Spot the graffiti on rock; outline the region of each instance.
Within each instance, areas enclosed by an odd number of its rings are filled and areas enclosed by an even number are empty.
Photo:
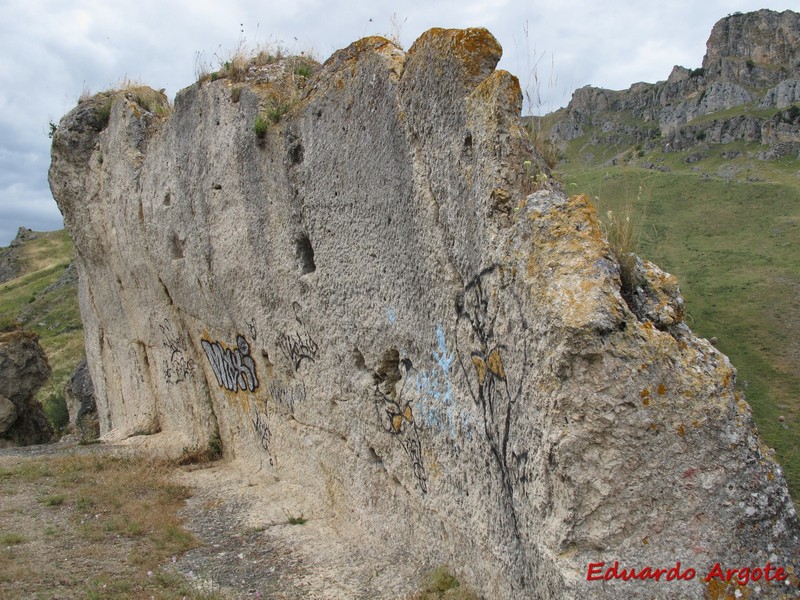
[[[404,391],[413,371],[413,365],[409,358],[400,359],[399,353],[395,348],[385,352],[378,368],[374,373],[375,381],[375,392],[374,397],[378,420],[385,432],[399,437],[401,446],[411,461],[413,475],[422,493],[427,493],[427,474],[424,464],[418,424],[415,420],[410,399],[404,398]],[[400,389],[397,391],[397,384],[401,382]]]
[[[294,301],[293,306],[296,321],[299,325],[301,331],[296,331],[292,334],[286,333],[279,337],[277,344],[285,357],[291,364],[294,371],[297,372],[304,361],[314,362],[318,355],[319,348],[317,344],[310,335],[305,324],[300,315],[301,309],[300,304]]]
[[[473,279],[456,299],[456,307],[458,316],[457,353],[462,371],[470,383],[469,391],[481,415],[487,440],[493,453],[504,471],[508,467],[507,458],[509,432],[513,408],[520,394],[524,372],[521,376],[517,389],[512,388],[508,368],[502,356],[508,350],[496,340],[495,331],[498,315],[487,286],[499,287],[494,269],[490,268],[484,271]],[[523,365],[527,362],[527,352],[524,346],[522,352],[525,358]],[[518,319],[524,328],[521,314]]]
[[[457,440],[457,416],[454,412],[455,407],[452,378],[452,367],[456,357],[448,351],[443,328],[441,324],[436,324],[436,348],[431,352],[435,365],[431,370],[419,370],[414,372],[414,386],[419,399],[416,406],[421,421],[425,426],[433,431],[439,432],[446,431],[452,440]],[[470,436],[469,428],[470,418],[466,413],[461,416],[461,429],[466,431]]]
[[[257,329],[255,319],[248,321],[246,320],[245,322],[248,327],[250,337],[253,341],[257,341]]]
[[[277,380],[270,380],[268,386],[271,397],[276,404],[285,408],[290,414],[294,414],[295,407],[306,400],[306,390],[304,382],[301,381],[293,384],[286,384]]]
[[[251,420],[257,438],[262,448],[266,451],[269,456],[269,465],[274,466],[271,450],[271,446],[272,434],[269,426],[268,415],[266,411],[262,412],[256,408],[254,411],[254,415]]]
[[[187,347],[185,339],[175,332],[169,319],[165,318],[159,325],[162,335],[162,343],[169,354],[169,358],[164,358],[164,376],[166,384],[176,384],[185,380],[194,374],[196,367],[194,360],[186,357]]]
[[[218,341],[214,342],[202,339],[201,344],[218,382],[219,386],[233,392],[238,392],[239,390],[252,392],[259,387],[259,383],[256,372],[256,365],[250,354],[250,347],[243,335],[237,335],[236,342],[236,348],[228,348]]]

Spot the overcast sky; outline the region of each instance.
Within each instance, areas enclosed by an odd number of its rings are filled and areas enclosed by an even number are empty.
[[[498,0],[490,1],[414,0],[401,3],[303,0],[139,0],[122,4],[107,0],[0,0],[0,246],[8,245],[20,224],[38,231],[62,228],[61,216],[47,185],[49,158],[48,122],[56,122],[73,107],[84,89],[94,92],[113,87],[126,78],[145,83],[156,89],[165,88],[170,98],[194,81],[197,57],[215,67],[243,41],[247,47],[280,42],[289,51],[313,52],[321,61],[358,38],[374,34],[398,37],[404,49],[430,27],[487,27],[502,45],[505,54],[499,66],[519,76],[524,90],[536,91],[530,75],[534,68],[538,74],[541,100],[534,103],[533,111],[548,112],[567,104],[573,90],[586,84],[620,90],[638,81],[653,82],[666,79],[674,65],[700,67],[709,33],[715,21],[735,11],[800,9],[800,0],[783,0],[765,5],[766,0],[658,0]]]

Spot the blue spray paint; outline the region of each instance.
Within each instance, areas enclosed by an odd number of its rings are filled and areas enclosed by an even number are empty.
[[[391,307],[387,307],[386,310],[387,317],[389,321],[389,323],[393,325],[396,324],[397,319],[395,313]]]
[[[415,372],[415,388],[419,398],[417,402],[416,411],[422,421],[432,430],[438,432],[447,431],[452,439],[456,439],[456,423],[453,413],[454,407],[453,386],[451,378],[451,368],[455,359],[454,355],[448,352],[442,324],[436,324],[436,332],[437,348],[432,351],[432,356],[437,366],[428,371],[422,370]],[[462,419],[464,428],[468,427],[469,418],[464,414]]]

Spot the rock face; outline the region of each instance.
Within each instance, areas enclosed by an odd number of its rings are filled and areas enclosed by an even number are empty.
[[[97,438],[99,434],[99,423],[94,393],[94,389],[86,359],[83,359],[78,365],[64,389],[64,395],[68,411],[70,424],[78,431],[83,438]]]
[[[222,444],[225,457],[252,466],[253,472],[297,483],[323,514],[361,521],[391,548],[405,548],[422,566],[448,563],[489,598],[587,598],[603,593],[614,598],[664,597],[662,582],[586,581],[590,562],[631,567],[693,567],[701,576],[673,584],[681,596],[700,598],[718,583],[702,581],[713,564],[799,566],[798,522],[780,468],[759,440],[746,403],[734,390],[736,373],[726,357],[687,328],[675,280],[649,263],[637,263],[635,294],[626,301],[621,293],[620,271],[587,198],[531,187],[530,164],[538,164],[520,122],[522,97],[516,77],[494,69],[502,50],[487,30],[432,30],[425,33],[406,53],[383,38],[366,38],[334,54],[306,83],[302,97],[281,119],[261,119],[296,79],[291,67],[193,85],[177,95],[173,114],[149,110],[130,92],[103,94],[82,103],[62,119],[53,141],[50,184],[74,241],[88,363],[95,389],[101,433],[107,439],[133,438],[160,451],[180,454]],[[788,588],[760,582],[764,598]]]
[[[50,368],[43,350],[39,344],[37,336],[30,332],[19,330],[0,334],[0,447],[17,446],[45,443],[51,440],[53,432],[40,404],[34,397],[39,388],[46,382],[50,374]]]
[[[704,143],[754,142],[780,148],[779,154],[800,154],[800,109],[795,106],[800,103],[800,14],[788,10],[780,13],[767,9],[745,14],[737,13],[721,20],[712,29],[702,67],[693,71],[676,65],[667,80],[654,84],[638,83],[623,91],[612,91],[588,86],[577,90],[567,108],[557,112],[558,118],[552,130],[553,141],[562,142],[590,134],[607,144],[638,143],[648,148],[658,145],[666,149],[683,150]],[[736,110],[713,118],[714,113]]]

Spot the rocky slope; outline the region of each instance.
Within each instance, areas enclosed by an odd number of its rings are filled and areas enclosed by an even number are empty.
[[[683,598],[734,590],[735,585],[703,578],[716,562],[732,566],[775,564],[799,569],[798,521],[780,468],[759,440],[747,404],[734,392],[736,373],[727,358],[686,327],[676,280],[648,262],[635,264],[635,288],[622,295],[621,272],[588,199],[531,186],[531,165],[539,164],[520,121],[522,98],[516,78],[495,68],[502,50],[487,30],[433,30],[426,33],[405,53],[383,38],[366,38],[334,54],[308,82],[286,61],[194,85],[179,93],[171,115],[164,97],[144,89],[104,93],[82,103],[62,119],[53,141],[50,183],[75,244],[88,364],[96,394],[101,433],[173,455],[219,449],[261,478],[284,480],[322,513],[360,523],[389,549],[403,547],[422,564],[458,564],[461,575],[490,598],[581,598],[599,595],[622,598],[663,597],[665,582],[588,581],[591,563],[672,568],[678,560],[701,575],[674,584]],[[780,597],[797,588],[763,580],[756,584],[762,597]]]
[[[653,84],[638,83],[623,91],[614,91],[586,86],[576,91],[567,107],[553,114],[552,140],[563,142],[587,135],[596,144],[640,144],[646,149],[659,146],[670,150],[683,150],[702,144],[738,141],[755,142],[770,146],[773,156],[800,154],[800,14],[788,10],[780,13],[768,9],[745,14],[737,13],[718,21],[711,32],[702,66],[692,70],[676,65],[666,81]]]

